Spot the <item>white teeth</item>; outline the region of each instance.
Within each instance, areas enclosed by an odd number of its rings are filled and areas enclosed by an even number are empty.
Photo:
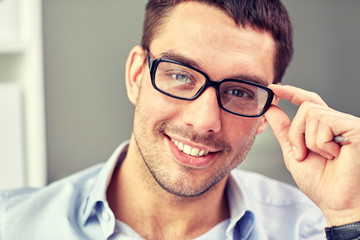
[[[180,150],[184,153],[188,155],[190,155],[196,157],[201,157],[206,155],[210,152],[209,151],[201,150],[197,148],[193,148],[190,146],[178,141],[171,139],[171,140],[178,148]]]
[[[199,156],[200,149],[195,148],[194,147],[191,151],[190,155],[195,156]]]
[[[183,153],[184,152],[186,154],[190,155],[192,151],[192,148],[190,146],[186,145],[184,145]]]
[[[184,146],[183,143],[180,142],[178,145],[178,147],[182,152],[184,150]]]
[[[205,154],[205,150],[201,150],[199,153],[199,156],[204,156]]]

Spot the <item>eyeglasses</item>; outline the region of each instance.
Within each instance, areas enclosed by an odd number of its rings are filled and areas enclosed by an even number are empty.
[[[157,58],[159,59],[153,59],[149,50],[147,50],[152,86],[161,93],[174,98],[184,100],[193,100],[197,98],[209,87],[214,87],[216,90],[218,104],[221,109],[233,114],[246,117],[258,117],[264,114],[271,105],[274,95],[271,89],[256,83],[234,79],[224,79],[217,82],[211,80],[204,72],[189,65],[179,62],[167,59]]]

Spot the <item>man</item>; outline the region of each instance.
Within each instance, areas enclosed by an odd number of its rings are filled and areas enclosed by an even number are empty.
[[[294,87],[278,85],[292,56],[291,24],[284,8],[279,1],[172,1],[150,0],[147,7],[142,46],[136,46],[130,52],[126,67],[126,84],[130,101],[135,105],[133,131],[130,141],[121,145],[105,165],[91,168],[40,190],[27,189],[2,192],[0,200],[0,239],[234,239],[325,239],[323,228],[327,226],[339,226],[328,229],[329,240],[337,234],[343,239],[358,239],[360,212],[359,168],[360,119],[334,111],[325,104],[318,95]],[[298,191],[288,186],[255,174],[233,169],[242,162],[251,146],[255,136],[263,131],[269,122],[282,148],[286,165],[300,188],[319,208]],[[280,97],[301,107],[292,122],[276,105]]]

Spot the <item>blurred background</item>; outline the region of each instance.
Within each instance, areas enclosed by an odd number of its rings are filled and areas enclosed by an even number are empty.
[[[125,88],[124,69],[126,58],[131,48],[140,43],[144,11],[146,0],[127,1],[111,0],[104,1],[86,0],[47,0],[41,2],[42,45],[44,92],[44,104],[46,165],[46,184],[93,165],[105,161],[119,144],[131,136],[133,107],[128,101]],[[291,65],[288,69],[283,82],[319,93],[332,108],[360,116],[360,103],[358,99],[360,87],[360,14],[360,1],[354,0],[304,0],[300,1],[284,0],[293,22],[295,55]],[[270,127],[264,133],[258,136],[249,155],[240,167],[246,169],[259,172],[274,178],[293,184],[292,180],[284,165],[280,148]],[[280,106],[292,116],[296,113],[296,107],[281,101]]]

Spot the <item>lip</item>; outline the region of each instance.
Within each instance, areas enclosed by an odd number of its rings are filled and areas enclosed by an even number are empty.
[[[172,142],[170,138],[165,138],[168,142],[170,149],[170,150],[176,161],[180,163],[182,165],[193,168],[204,168],[210,165],[213,161],[215,157],[216,153],[215,151],[210,151],[206,156],[198,157],[194,157],[186,154],[179,150],[177,146]],[[188,144],[186,141],[179,140],[182,142],[186,144]],[[204,148],[199,147],[203,150]],[[190,146],[194,146],[192,145],[189,144]]]

